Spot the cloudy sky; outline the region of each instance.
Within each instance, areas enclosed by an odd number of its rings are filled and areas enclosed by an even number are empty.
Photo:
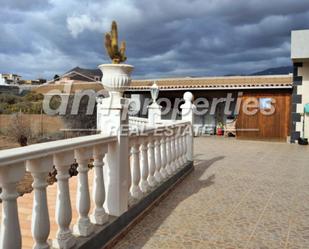
[[[244,73],[249,73],[271,67],[290,65],[290,30],[295,29],[302,29],[309,28],[309,0],[234,0],[103,0],[0,0],[0,73],[9,72],[17,73],[26,78],[36,78],[41,77],[52,78],[54,74],[61,74],[75,66],[94,68],[99,64],[110,62],[103,47],[103,33],[109,30],[112,19],[117,21],[120,34],[120,38],[127,41],[127,49],[128,63],[136,67],[134,77],[148,78],[153,77],[218,75]]]

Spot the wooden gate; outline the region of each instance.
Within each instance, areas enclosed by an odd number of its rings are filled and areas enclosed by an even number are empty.
[[[253,93],[251,92],[245,93],[242,97],[241,107],[239,113],[236,124],[237,130],[237,137],[246,139],[277,140],[285,141],[289,133],[290,127],[290,123],[291,93],[288,91],[272,91],[270,92],[257,92]],[[248,101],[248,98],[256,98],[258,105],[257,111],[255,115],[248,115],[244,112],[245,110],[244,104]],[[269,111],[267,103],[270,98],[276,102],[272,104],[275,109],[273,114],[269,115],[265,115],[262,113],[264,108],[264,111]],[[248,108],[249,112],[253,110],[253,108]]]

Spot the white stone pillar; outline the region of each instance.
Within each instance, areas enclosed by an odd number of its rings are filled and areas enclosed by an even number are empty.
[[[155,137],[155,173],[154,175],[157,182],[160,183],[162,182],[163,178],[160,171],[162,166],[161,155],[161,144],[160,137]]]
[[[150,187],[155,187],[157,183],[154,176],[155,170],[155,163],[154,146],[154,141],[152,135],[153,134],[149,134],[148,152],[148,160],[149,172],[147,180]]]
[[[69,171],[70,166],[74,161],[74,154],[72,150],[68,152],[59,153],[54,155],[53,161],[57,171],[57,177],[56,175],[57,183],[57,188],[56,211],[56,222],[58,225],[58,230],[56,236],[56,240],[53,241],[53,248],[71,248],[75,245],[76,241],[70,229],[70,225],[72,218],[72,211],[70,197],[69,187],[69,183],[68,179],[70,178]]]
[[[148,122],[150,125],[154,125],[159,122],[161,121],[161,111],[162,107],[155,102],[153,103],[149,106],[148,107]]]
[[[94,173],[93,186],[92,195],[95,205],[95,207],[91,216],[91,220],[93,224],[101,225],[105,224],[108,220],[108,216],[105,211],[103,206],[105,199],[105,191],[103,173],[103,168],[104,164],[103,160],[108,150],[107,145],[103,144],[105,145],[98,145],[94,146],[93,150],[94,168]]]
[[[16,190],[16,184],[21,180],[25,173],[25,168],[24,163],[19,163],[17,164],[4,166],[0,167],[0,186],[2,189],[1,197],[2,201],[2,212],[0,236],[0,248],[7,249],[22,249],[22,244],[20,227],[18,214],[17,199],[19,195]]]
[[[89,236],[93,231],[93,227],[88,216],[90,208],[90,197],[88,177],[88,173],[89,169],[88,167],[89,161],[92,156],[92,147],[80,149],[75,150],[75,157],[78,164],[78,180],[77,193],[76,206],[79,216],[77,222],[75,225],[73,230],[76,235],[81,236]]]
[[[139,186],[140,180],[141,179],[140,168],[139,153],[139,149],[138,138],[134,138],[134,140],[131,149],[131,153],[132,153],[131,157],[130,168],[131,174],[131,178],[130,195],[135,199],[140,199],[142,196],[142,192]]]
[[[52,155],[38,159],[30,160],[26,162],[27,169],[31,174],[34,180],[32,184],[34,191],[32,218],[31,228],[34,241],[33,249],[49,249],[50,247],[47,241],[50,231],[50,224],[48,208],[47,200],[46,189],[48,185],[47,180],[48,174],[52,171],[53,161]]]
[[[122,96],[124,91],[129,87],[131,80],[130,75],[134,68],[133,66],[124,64],[104,64],[99,66],[103,74],[102,83],[105,89],[109,91],[109,97],[102,99],[97,109],[100,122],[98,124],[98,129],[105,135],[113,135],[117,136],[117,141],[114,143],[109,143],[108,152],[106,159],[106,164],[104,167],[104,180],[106,192],[106,199],[104,205],[105,211],[109,214],[115,216],[119,216],[128,210],[129,169],[129,147],[127,129],[128,131],[128,111],[129,99],[123,98]]]
[[[165,179],[168,177],[168,174],[166,170],[167,164],[167,159],[166,144],[166,140],[164,136],[162,136],[161,139],[161,163],[162,163],[161,167],[160,172],[164,180]]]
[[[105,210],[108,214],[115,216],[119,216],[128,210],[129,170],[129,153],[128,149],[129,147],[127,130],[129,125],[127,112],[128,110],[128,100],[123,98],[116,97],[112,95],[113,96],[102,100],[102,105],[99,110],[102,114],[100,118],[101,124],[101,133],[108,136],[115,135],[117,136],[117,141],[108,145],[108,153],[106,156],[106,164],[104,167],[104,180],[106,192],[106,199],[104,204]]]
[[[196,108],[194,104],[192,103],[193,99],[193,94],[190,92],[186,92],[183,97],[185,101],[185,103],[180,107],[182,110],[182,120],[185,121],[189,121],[191,125],[190,129],[186,129],[185,133],[186,132],[190,134],[187,135],[187,150],[186,148],[187,154],[186,152],[187,160],[189,161],[193,161],[193,135],[194,127],[193,129],[194,123],[194,115]]]

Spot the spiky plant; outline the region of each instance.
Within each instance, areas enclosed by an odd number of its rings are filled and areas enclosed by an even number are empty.
[[[123,40],[121,43],[120,49],[119,50],[118,43],[118,36],[117,25],[116,21],[113,21],[112,24],[112,28],[110,33],[106,33],[105,36],[105,47],[108,54],[111,59],[113,64],[118,64],[123,62],[126,61],[127,57],[125,56],[126,44]]]

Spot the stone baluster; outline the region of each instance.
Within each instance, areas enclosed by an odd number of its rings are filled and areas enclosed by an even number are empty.
[[[103,206],[105,199],[105,190],[104,183],[103,170],[104,162],[103,160],[108,150],[108,149],[107,145],[97,145],[93,147],[93,157],[94,161],[93,163],[94,167],[94,171],[93,186],[92,195],[95,205],[95,207],[91,216],[91,220],[93,224],[101,225],[105,224],[108,220],[108,216],[105,211]]]
[[[48,174],[52,171],[53,161],[52,155],[38,159],[28,160],[26,163],[26,168],[31,174],[34,180],[32,184],[34,191],[32,218],[31,228],[34,241],[33,249],[46,249],[50,248],[47,242],[48,237],[50,232],[50,224],[47,199],[46,190],[48,185],[47,180]]]
[[[165,179],[168,177],[167,169],[166,171],[167,163],[167,159],[166,144],[166,140],[164,136],[162,136],[161,139],[161,167],[160,172],[164,180]]]
[[[185,164],[187,162],[186,153],[186,149],[187,147],[186,142],[187,138],[186,140],[186,136],[185,132],[183,132],[181,137],[182,139],[182,148],[183,146],[182,159]]]
[[[186,163],[184,159],[184,153],[185,147],[183,139],[183,130],[182,128],[182,132],[181,132],[179,137],[180,145],[181,145],[180,148],[181,153],[180,154],[180,159],[181,165],[184,165]]]
[[[179,127],[178,136],[177,136],[178,152],[178,161],[181,168],[183,166],[182,155],[182,147],[181,132],[181,127]]]
[[[156,137],[155,140],[155,173],[154,175],[157,182],[160,183],[163,181],[163,178],[160,171],[162,166],[161,153],[161,144],[160,137]]]
[[[147,137],[143,137],[145,138],[142,138],[142,142],[140,148],[140,165],[141,175],[140,188],[143,193],[145,193],[149,191],[150,189],[147,179],[149,173],[148,160],[147,152],[148,150],[148,142]]]
[[[182,127],[179,128],[178,142],[179,148],[179,152],[178,159],[181,166],[181,168],[184,164],[183,157],[182,159],[183,152],[183,148],[182,133]]]
[[[142,192],[139,186],[140,181],[141,177],[140,168],[139,149],[139,146],[138,139],[137,137],[133,139],[133,142],[131,148],[131,159],[130,166],[131,178],[130,195],[135,199],[140,199],[142,196]]]
[[[132,174],[131,170],[132,154],[132,141],[133,143],[132,139],[129,139],[128,144],[128,156],[129,158],[128,162],[129,160],[128,166],[129,170],[128,171],[127,183],[128,201],[128,205],[129,207],[132,203],[130,202],[132,201],[131,199],[131,195],[130,190],[132,183]]]
[[[171,143],[171,137],[169,136],[167,137],[166,138],[166,160],[167,158],[166,170],[169,176],[172,175],[173,170],[172,165],[172,160]]]
[[[171,148],[171,166],[173,173],[177,170],[177,166],[175,162],[176,160],[175,161],[176,157],[175,144],[175,131],[173,128],[173,136],[172,134],[170,142]]]
[[[72,211],[70,197],[69,187],[69,183],[68,179],[70,178],[69,171],[70,165],[74,162],[74,158],[73,151],[66,152],[55,154],[53,159],[57,172],[57,188],[56,211],[56,222],[58,225],[58,230],[56,236],[56,240],[53,241],[53,248],[71,248],[75,245],[76,241],[69,227],[72,219]]]
[[[76,235],[81,236],[89,236],[93,231],[93,227],[88,216],[90,208],[90,198],[88,178],[88,172],[89,170],[88,165],[89,161],[92,156],[92,152],[91,148],[81,148],[83,149],[78,149],[74,151],[76,160],[78,164],[78,180],[77,193],[76,206],[79,216],[77,222],[74,226],[73,230]]]
[[[174,144],[175,148],[175,161],[176,169],[178,169],[182,166],[181,165],[179,161],[179,154],[180,150],[179,152],[180,147],[179,146],[179,142],[178,137],[179,137],[177,129],[175,128]]]
[[[155,165],[154,145],[154,140],[151,133],[150,135],[149,133],[148,153],[148,160],[149,172],[147,180],[149,185],[152,187],[156,186],[157,183],[154,176],[156,166]]]
[[[189,134],[185,134],[184,138],[185,142],[185,157],[186,163],[189,159],[188,154],[189,154],[188,149],[190,149],[189,146],[189,142],[187,141],[190,141],[190,136]]]
[[[0,234],[0,248],[7,249],[22,249],[22,244],[20,227],[18,213],[17,200],[18,194],[16,190],[16,184],[21,180],[25,173],[25,168],[24,163],[18,163],[13,165],[1,166],[0,169],[0,186],[2,189],[1,195],[2,203],[2,214]]]

